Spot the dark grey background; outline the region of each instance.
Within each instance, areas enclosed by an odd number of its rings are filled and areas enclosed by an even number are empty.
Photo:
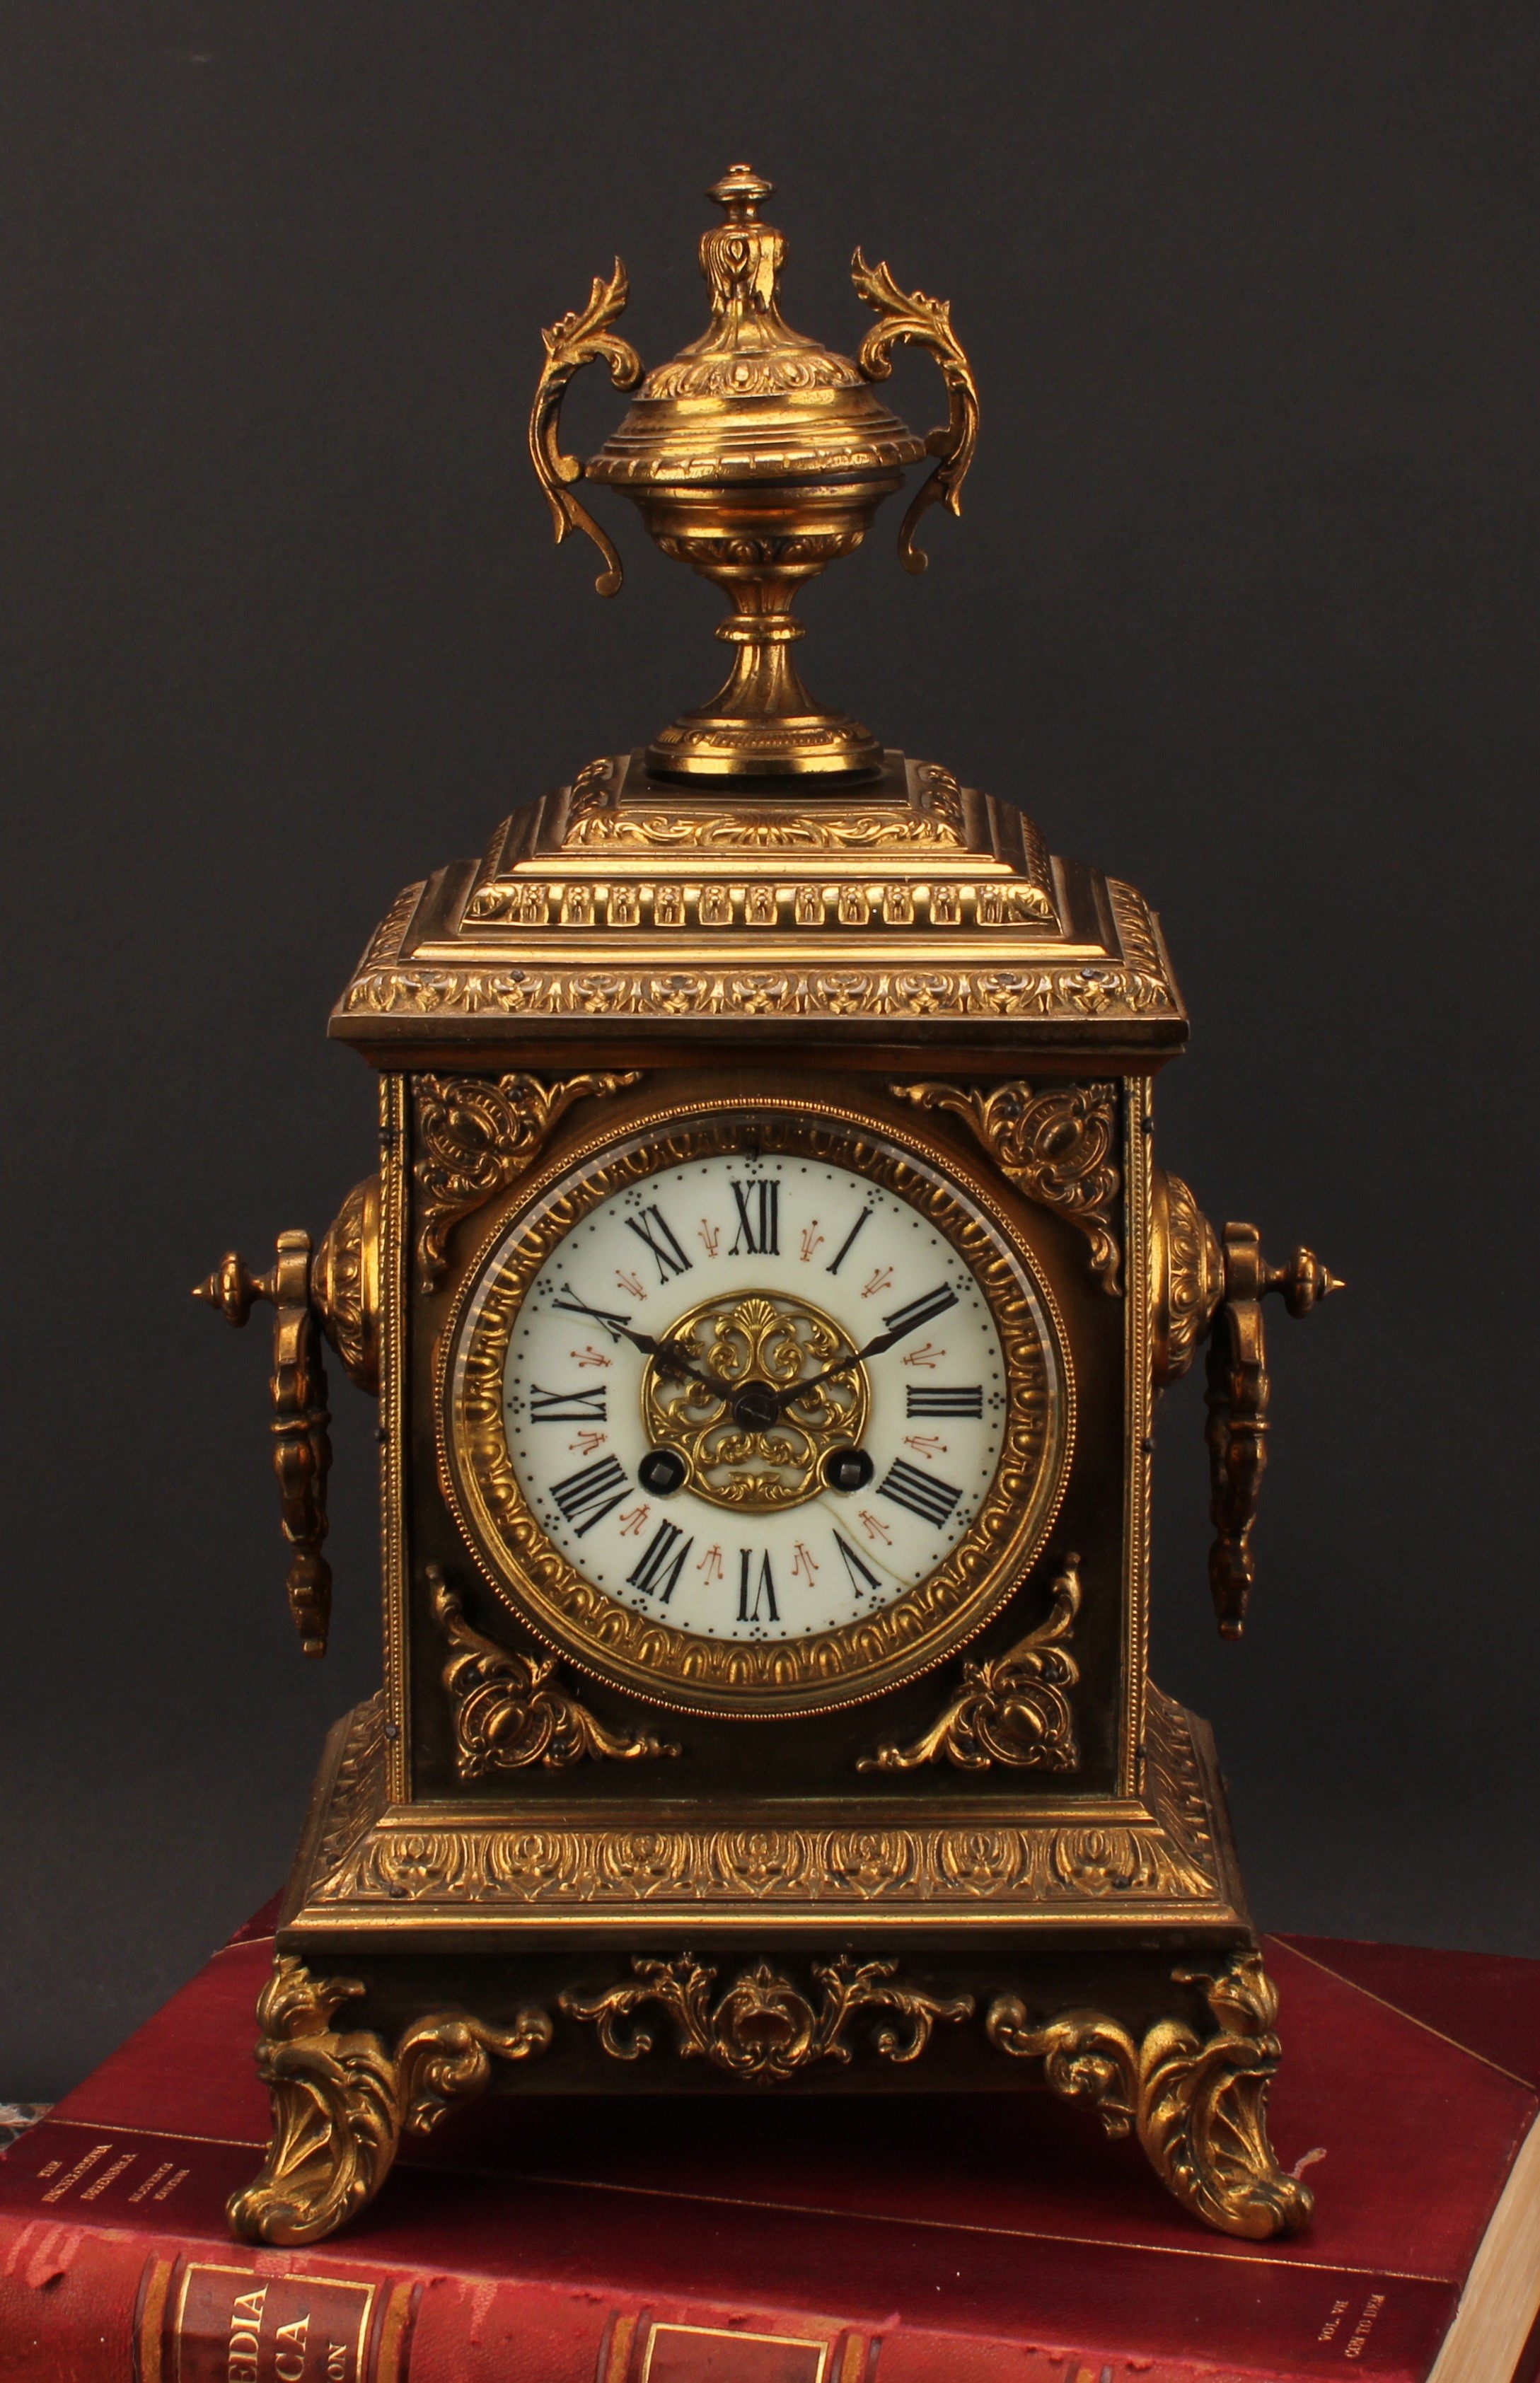
[[[282,1877],[325,1724],[377,1675],[367,1408],[340,1386],[335,1651],[305,1664],[284,1611],[260,1333],[228,1338],[187,1288],[232,1242],[256,1260],[280,1226],[321,1228],[371,1157],[373,1081],[322,1036],[327,1006],[391,895],[595,754],[628,747],[715,683],[714,595],[656,556],[618,502],[627,589],[600,603],[587,549],[555,552],[523,446],[538,335],[621,250],[633,274],[630,335],[657,361],[704,324],[694,256],[708,180],[744,156],[779,181],[792,320],[848,350],[864,322],[844,278],[853,243],[953,304],[984,392],[984,437],[961,525],[934,515],[929,577],[900,574],[890,522],[807,601],[808,677],[897,742],[1034,809],[1053,843],[1139,881],[1164,914],[1197,1030],[1160,1094],[1161,1148],[1213,1213],[1314,1242],[1352,1287],[1307,1329],[1274,1319],[1276,1436],[1250,1637],[1221,1648],[1206,1609],[1201,1395],[1189,1381],[1161,1419],[1157,1673],[1218,1724],[1258,1914],[1265,1924],[1537,1953],[1532,1019],[1535,715],[1538,19],[1532,6],[1206,5],[397,6],[389,0],[15,0],[0,19],[0,348],[9,1166],[2,2088],[43,2096],[68,2085]],[[906,362],[894,388],[911,418],[938,418],[931,368]],[[616,415],[597,382],[570,409],[580,452]]]

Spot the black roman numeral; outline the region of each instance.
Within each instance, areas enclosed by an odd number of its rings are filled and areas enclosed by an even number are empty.
[[[657,1262],[659,1282],[666,1282],[672,1277],[690,1269],[692,1265],[657,1205],[651,1204],[642,1210],[639,1216],[626,1218],[627,1227],[643,1241]]]
[[[607,1389],[579,1389],[554,1393],[532,1385],[529,1395],[529,1422],[534,1423],[579,1424],[607,1422]]]
[[[758,1578],[754,1587],[752,1608],[750,1602],[752,1551],[745,1549],[740,1551],[740,1589],[737,1619],[741,1622],[779,1621],[779,1616],[770,1557],[768,1551],[760,1556]]]
[[[568,1523],[575,1526],[575,1535],[581,1538],[631,1492],[631,1480],[613,1455],[597,1460],[551,1487],[550,1494]]]
[[[937,1528],[947,1520],[962,1493],[958,1488],[920,1472],[902,1460],[895,1460],[876,1493],[910,1511]]]
[[[944,1283],[934,1290],[883,1316],[883,1322],[892,1335],[903,1336],[928,1323],[957,1303],[957,1293]]]
[[[881,1577],[866,1562],[859,1552],[836,1530],[833,1534],[835,1543],[843,1559],[853,1587],[859,1595],[863,1590],[875,1591],[882,1586]]]
[[[739,1219],[738,1233],[730,1253],[779,1254],[779,1181],[762,1178],[754,1183],[731,1182]]]
[[[874,1211],[869,1207],[861,1212],[834,1257],[827,1266],[826,1270],[832,1274],[837,1274],[843,1263],[867,1222]]]
[[[657,1594],[660,1602],[668,1602],[694,1542],[693,1537],[685,1537],[676,1525],[665,1519],[650,1539],[627,1582],[645,1594]]]
[[[910,1419],[929,1417],[954,1416],[982,1417],[982,1387],[950,1388],[908,1387],[906,1392],[906,1414]]]

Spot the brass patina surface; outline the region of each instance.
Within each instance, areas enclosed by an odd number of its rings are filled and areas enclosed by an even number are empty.
[[[547,358],[531,413],[530,449],[561,540],[575,526],[594,539],[605,560],[598,592],[617,593],[622,574],[613,542],[572,492],[579,478],[613,486],[635,502],[657,546],[721,586],[732,609],[716,634],[734,650],[732,673],[714,700],[670,723],[648,747],[648,765],[684,782],[856,779],[880,773],[882,748],[863,723],[814,701],[801,682],[790,648],[805,632],[791,611],[799,586],[861,545],[879,504],[902,486],[905,468],[930,454],[940,459],[904,520],[899,550],[908,569],[925,568],[912,532],[926,506],[941,501],[955,512],[977,437],[978,392],[944,303],[901,291],[885,265],[870,268],[856,250],[853,286],[879,317],[854,361],[790,328],[780,309],[780,278],[787,242],[758,213],[774,186],[738,165],[710,189],[726,219],[703,236],[699,253],[712,315],[706,334],[644,378],[638,355],[612,328],[629,294],[623,265],[594,284],[587,309],[567,315],[544,334]],[[585,465],[560,451],[559,405],[572,375],[589,360],[608,362],[617,387],[637,389],[625,420]],[[935,354],[949,391],[948,422],[918,437],[874,395],[898,342],[910,340]]]
[[[764,1717],[844,1706],[930,1666],[983,1626],[1002,1595],[1030,1565],[1056,1517],[1075,1440],[1075,1384],[1053,1293],[1011,1241],[989,1202],[930,1166],[918,1140],[869,1134],[859,1110],[816,1098],[767,1097],[755,1105],[759,1146],[840,1165],[894,1192],[954,1243],[988,1302],[1005,1361],[1007,1408],[1001,1455],[989,1490],[968,1528],[925,1580],[857,1621],[800,1639],[757,1642],[695,1636],[621,1604],[594,1587],[547,1535],[525,1497],[511,1456],[504,1419],[504,1383],[511,1339],[526,1290],[548,1255],[599,1202],[659,1171],[734,1147],[742,1132],[739,1104],[721,1097],[645,1104],[628,1133],[595,1135],[573,1151],[562,1176],[536,1175],[528,1196],[466,1271],[439,1342],[439,1475],[448,1501],[489,1584],[539,1636],[580,1663],[671,1707]],[[768,1496],[771,1459],[765,1463],[759,1495]]]
[[[650,373],[621,334],[622,266],[547,333],[529,447],[558,531],[592,537],[614,593],[621,558],[577,488],[606,485],[634,501],[657,544],[723,586],[733,666],[721,694],[633,752],[594,759],[553,793],[525,787],[479,858],[450,861],[394,901],[338,1002],[330,1031],[381,1071],[379,1158],[319,1245],[289,1232],[260,1277],[231,1253],[200,1290],[232,1324],[273,1304],[272,1434],[291,1605],[308,1652],[324,1650],[327,1612],[326,1341],[378,1408],[383,1685],[331,1733],[278,1925],[278,1965],[259,2013],[275,2132],[265,2173],[230,2204],[236,2231],[271,2245],[314,2241],[365,2206],[406,2137],[474,2093],[1055,2091],[1134,2137],[1192,2219],[1248,2240],[1297,2230],[1312,2199],[1272,2154],[1265,2101],[1280,2048],[1209,1732],[1149,1676],[1151,1480],[1155,1402],[1206,1347],[1214,1542],[1209,1574],[1222,1630],[1238,1636],[1255,1571],[1254,1526],[1269,1425],[1263,1300],[1305,1315],[1339,1286],[1310,1251],[1269,1266],[1253,1226],[1214,1224],[1154,1155],[1152,1078],[1186,1043],[1187,1019],[1157,920],[1136,888],[1048,849],[1022,806],[900,753],[806,693],[791,661],[796,587],[864,538],[878,505],[924,455],[933,463],[899,535],[906,566],[924,510],[956,503],[978,434],[978,392],[945,308],[856,256],[854,287],[875,318],[852,359],[786,325],[768,181],[737,166],[712,191],[724,216],[700,245],[711,315],[703,337]],[[973,1521],[928,1575],[857,1623],[774,1642],[693,1634],[610,1598],[543,1531],[515,1477],[504,1414],[509,1351],[530,1283],[596,1203],[694,1157],[743,1149],[837,1162],[909,1204],[949,1241],[987,1301],[1004,1362],[1003,1451]],[[814,1495],[821,1464],[861,1440],[872,1383],[832,1315],[766,1278],[658,1319],[694,1371],[652,1367],[640,1389],[648,1440],[735,1520]],[[626,417],[587,465],[561,448],[563,390],[593,361],[632,399]],[[948,420],[918,438],[878,394],[900,340],[922,345],[942,371]],[[1025,739],[1004,795],[1034,783]]]
[[[641,1401],[649,1443],[676,1451],[686,1464],[688,1483],[706,1500],[738,1512],[770,1511],[799,1503],[819,1493],[823,1459],[844,1445],[858,1445],[869,1408],[871,1388],[849,1336],[811,1302],[779,1294],[731,1294],[697,1303],[668,1327],[663,1337],[672,1348],[685,1350],[698,1369],[698,1378],[681,1378],[648,1360]],[[739,1392],[761,1389],[782,1401],[772,1421],[758,1425],[741,1416]],[[792,1385],[839,1364],[847,1369],[810,1387],[801,1398],[785,1398]]]

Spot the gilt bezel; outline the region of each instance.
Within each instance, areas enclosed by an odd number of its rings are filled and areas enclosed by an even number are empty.
[[[437,1399],[439,1478],[450,1508],[486,1580],[523,1624],[585,1670],[663,1707],[744,1718],[797,1714],[861,1703],[938,1663],[985,1625],[1036,1560],[1062,1500],[1074,1439],[1075,1388],[1066,1336],[1048,1283],[1006,1211],[972,1182],[964,1190],[950,1154],[944,1174],[925,1137],[822,1099],[724,1097],[670,1102],[623,1129],[594,1133],[529,1191],[483,1241],[457,1291],[439,1346]],[[879,1612],[800,1639],[751,1643],[687,1634],[622,1605],[588,1581],[551,1541],[531,1510],[511,1463],[503,1419],[504,1371],[511,1332],[525,1291],[557,1244],[598,1203],[665,1168],[740,1147],[751,1139],[763,1149],[844,1165],[893,1191],[946,1235],[985,1294],[1004,1357],[1009,1404],[996,1472],[971,1525],[936,1569]]]

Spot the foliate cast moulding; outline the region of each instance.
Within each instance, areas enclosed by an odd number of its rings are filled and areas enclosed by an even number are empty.
[[[548,1080],[520,1070],[495,1079],[426,1074],[416,1080],[416,1124],[419,1153],[414,1170],[419,1191],[418,1259],[423,1290],[434,1289],[446,1269],[448,1235],[462,1219],[511,1184],[533,1165],[562,1114],[579,1099],[607,1097],[640,1080],[637,1071],[587,1073]]]

